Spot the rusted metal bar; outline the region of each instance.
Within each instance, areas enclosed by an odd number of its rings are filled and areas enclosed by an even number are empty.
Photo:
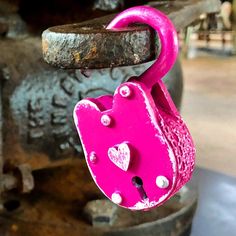
[[[48,29],[42,34],[43,56],[45,61],[55,66],[63,68],[105,68],[138,64],[153,60],[158,56],[159,45],[153,32],[147,26],[137,26],[120,31],[113,31],[105,30],[105,27],[116,14],[114,14],[82,23],[65,25],[52,27]],[[199,17],[203,13],[210,13],[219,11],[220,7],[220,0],[186,0],[184,1],[170,1],[152,2],[150,5],[157,8],[166,13],[173,22],[178,31],[189,25]]]

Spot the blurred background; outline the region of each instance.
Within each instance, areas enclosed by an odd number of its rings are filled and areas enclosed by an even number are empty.
[[[184,52],[185,56],[182,61],[185,81],[185,85],[182,109],[182,114],[188,123],[194,137],[197,147],[197,164],[200,166],[235,176],[236,172],[236,162],[234,156],[236,152],[235,142],[236,142],[235,122],[236,102],[235,96],[236,92],[235,77],[236,79],[236,62],[235,55],[234,8],[231,1],[222,1],[221,10],[215,20],[211,21],[210,16],[200,15],[200,25],[190,26],[187,42],[183,40]]]

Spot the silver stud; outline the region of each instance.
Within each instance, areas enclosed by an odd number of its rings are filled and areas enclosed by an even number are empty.
[[[120,95],[123,97],[129,97],[131,94],[131,90],[128,85],[123,85],[125,86],[122,86],[119,90]]]
[[[105,126],[109,126],[110,125],[112,120],[111,121],[111,117],[107,115],[102,115],[101,119],[101,123]]]
[[[120,194],[116,192],[117,193],[113,193],[111,197],[112,202],[114,202],[116,204],[121,204],[122,202],[122,198]]]
[[[156,179],[156,184],[158,187],[163,189],[168,187],[169,185],[169,180],[164,176],[158,176]]]

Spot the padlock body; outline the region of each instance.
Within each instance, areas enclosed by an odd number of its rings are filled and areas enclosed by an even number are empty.
[[[157,107],[151,93],[141,83],[133,82],[127,82],[118,87],[113,97],[111,96],[105,96],[95,99],[84,99],[77,104],[74,111],[74,117],[81,140],[89,169],[95,182],[104,194],[113,201],[114,194],[120,197],[118,204],[126,208],[138,210],[151,208],[159,205],[172,196],[176,191],[179,174],[178,169],[178,164],[172,145],[166,136],[167,132],[162,130],[165,126],[162,118],[165,113],[162,109]],[[128,87],[130,94],[124,97],[121,91],[123,87]],[[102,122],[102,117],[109,117],[108,125]],[[134,182],[137,179],[142,181],[141,186]],[[166,183],[158,181],[163,177]],[[172,116],[167,114],[168,119],[172,120]],[[124,150],[121,149],[125,146]]]

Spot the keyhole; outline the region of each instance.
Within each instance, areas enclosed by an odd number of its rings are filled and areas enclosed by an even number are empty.
[[[139,188],[143,186],[143,182],[141,178],[137,176],[136,176],[132,178],[132,182],[135,187]]]
[[[140,195],[140,196],[143,200],[147,198],[146,192],[145,191],[143,187],[143,182],[141,178],[137,176],[136,176],[132,178],[132,183],[137,189]]]

